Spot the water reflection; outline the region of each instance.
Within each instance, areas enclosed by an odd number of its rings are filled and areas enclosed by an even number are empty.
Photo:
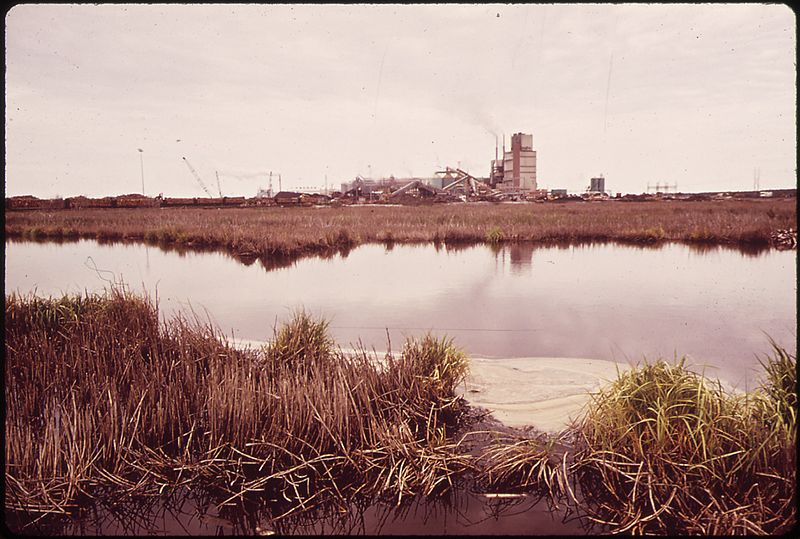
[[[24,526],[7,513],[7,523],[12,531],[28,535],[341,535],[503,535],[507,534],[574,535],[586,533],[588,522],[572,517],[566,506],[555,506],[542,496],[526,494],[513,498],[490,498],[461,485],[446,495],[434,498],[417,497],[396,505],[366,498],[355,499],[346,504],[328,503],[304,510],[293,511],[287,517],[275,518],[287,509],[264,503],[255,497],[233,504],[217,506],[225,497],[216,497],[201,489],[178,488],[163,495],[141,496],[126,496],[109,492],[96,492],[94,500],[71,517],[48,517]]]
[[[295,255],[286,255],[278,253],[266,257],[251,253],[239,253],[222,248],[196,244],[186,244],[153,240],[127,240],[101,237],[94,240],[88,240],[75,236],[21,238],[15,236],[6,238],[7,243],[65,244],[94,241],[101,245],[140,245],[156,247],[166,253],[175,253],[182,258],[191,253],[222,253],[246,266],[252,266],[257,260],[266,271],[290,267],[302,259],[310,257],[329,259],[338,256],[345,260],[355,247],[347,246]],[[699,255],[722,251],[733,251],[749,257],[757,257],[772,250],[768,244],[759,242],[728,244],[720,244],[701,242],[674,243],[660,242],[585,240],[568,241],[514,242],[499,244],[477,245],[481,247],[487,247],[497,255],[509,254],[511,267],[519,270],[531,266],[533,251],[550,249],[567,250],[571,248],[604,245],[631,247],[640,250],[657,250],[669,245],[684,245],[691,251]],[[401,245],[432,245],[437,253],[443,248],[445,252],[456,253],[476,248],[476,244],[472,242],[442,241],[422,242]],[[394,240],[387,240],[382,243],[386,252],[392,252],[397,244]]]

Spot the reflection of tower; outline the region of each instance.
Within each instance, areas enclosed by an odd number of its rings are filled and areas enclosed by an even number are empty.
[[[519,270],[523,268],[532,266],[532,262],[534,246],[532,244],[520,243],[513,243],[508,246],[510,262],[511,264],[512,270]]]

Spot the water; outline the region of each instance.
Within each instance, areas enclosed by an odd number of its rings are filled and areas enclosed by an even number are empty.
[[[512,534],[561,535],[583,535],[587,530],[574,515],[567,516],[564,504],[554,508],[544,499],[534,495],[508,499],[490,499],[465,489],[456,489],[448,496],[433,502],[416,498],[398,506],[386,503],[353,503],[344,511],[330,507],[288,517],[272,523],[263,511],[241,505],[219,508],[206,496],[179,488],[173,494],[148,498],[100,501],[83,509],[81,517],[41,521],[22,529],[28,535],[233,535],[242,536],[263,534],[265,530],[281,535],[504,535]],[[18,529],[13,521],[10,528]]]
[[[343,348],[360,341],[368,347],[399,349],[406,336],[418,336],[428,331],[452,337],[456,344],[478,357],[585,357],[623,362],[684,356],[707,373],[744,390],[755,386],[761,369],[756,358],[770,351],[768,336],[794,352],[796,337],[796,252],[788,251],[749,253],[727,248],[695,248],[676,244],[647,248],[607,244],[552,246],[517,245],[494,249],[485,245],[454,249],[425,246],[361,246],[342,256],[302,259],[290,265],[268,271],[260,264],[245,265],[222,253],[168,252],[139,244],[102,245],[92,241],[64,243],[6,242],[6,290],[51,295],[103,290],[112,281],[124,281],[134,290],[156,295],[163,314],[192,310],[238,340],[268,341],[275,326],[300,308],[329,320],[332,335]]]

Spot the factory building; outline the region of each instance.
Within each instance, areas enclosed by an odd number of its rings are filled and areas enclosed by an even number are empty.
[[[590,179],[589,192],[598,193],[605,193],[605,180],[603,176],[598,177],[594,177]]]
[[[359,189],[359,195],[367,195],[376,192],[383,192],[395,190],[413,181],[417,180],[429,186],[441,189],[456,178],[451,178],[452,174],[448,173],[440,177],[409,177],[397,178],[391,175],[389,178],[369,179],[358,176],[355,180],[341,183],[341,192],[346,193],[355,189]]]
[[[517,133],[511,136],[511,149],[506,152],[504,143],[502,159],[496,159],[492,161],[490,177],[490,184],[492,188],[508,191],[535,191],[537,187],[537,167],[536,163],[537,157],[536,152],[532,147],[532,134]]]

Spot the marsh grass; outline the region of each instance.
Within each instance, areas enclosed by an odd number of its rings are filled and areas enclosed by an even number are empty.
[[[506,436],[497,437],[480,455],[479,476],[484,490],[506,493],[514,493],[534,491],[541,495],[548,495],[554,502],[564,497],[569,491],[569,486],[565,480],[566,476],[563,472],[563,458],[566,453],[559,445],[560,441],[558,437],[549,438],[541,434],[535,438]]]
[[[216,493],[224,505],[255,495],[282,502],[285,510],[277,518],[308,509],[328,498],[344,500],[358,494],[377,496],[400,504],[404,498],[447,491],[454,477],[472,465],[451,439],[464,405],[452,391],[466,373],[466,357],[448,341],[429,336],[408,342],[400,355],[384,357],[383,365],[364,350],[349,356],[336,349],[327,333],[327,324],[300,312],[278,330],[264,350],[234,349],[213,327],[182,315],[160,323],[156,305],[149,299],[115,289],[105,294],[44,299],[13,295],[6,296],[6,510],[34,513],[68,513],[103,487],[132,495],[150,495],[181,486],[206,488]]]
[[[70,513],[91,497],[110,490],[125,496],[150,496],[180,488],[209,492],[223,510],[255,498],[268,507],[273,523],[301,519],[312,510],[343,511],[355,499],[380,499],[396,506],[414,498],[448,492],[461,476],[473,474],[483,491],[504,494],[533,491],[567,503],[586,518],[616,533],[769,534],[788,532],[796,523],[797,358],[773,343],[773,352],[763,359],[763,384],[750,394],[730,393],[684,366],[658,361],[629,370],[593,396],[584,416],[555,439],[495,433],[493,442],[469,455],[462,443],[473,431],[456,440],[470,412],[453,391],[467,373],[468,359],[450,340],[429,335],[406,340],[399,354],[379,358],[364,350],[345,355],[329,337],[327,323],[300,311],[275,330],[272,340],[262,349],[234,349],[213,326],[182,314],[161,322],[154,301],[116,288],[103,295],[49,297],[6,295],[5,332],[5,450],[6,510],[19,513],[27,523],[46,513]]]
[[[769,534],[789,532],[796,524],[796,358],[773,343],[773,354],[763,362],[766,376],[762,386],[750,394],[733,394],[686,368],[683,361],[672,364],[662,361],[644,364],[619,375],[618,379],[593,396],[584,416],[559,438],[569,446],[566,452],[552,450],[553,440],[529,439],[510,444],[499,441],[485,454],[489,461],[481,472],[486,481],[507,490],[516,488],[548,492],[552,499],[565,499],[589,520],[614,533],[681,534]]]
[[[197,209],[180,208],[94,209],[54,211],[6,211],[5,233],[7,237],[32,240],[89,238],[106,240],[143,241],[154,245],[219,250],[243,259],[268,261],[274,259],[345,252],[358,245],[369,243],[500,244],[510,242],[565,242],[612,241],[646,245],[678,240],[694,245],[714,245],[727,244],[752,247],[769,247],[777,230],[797,230],[796,200],[776,200],[747,201],[607,203],[597,204],[452,204],[412,207],[291,208]]]

